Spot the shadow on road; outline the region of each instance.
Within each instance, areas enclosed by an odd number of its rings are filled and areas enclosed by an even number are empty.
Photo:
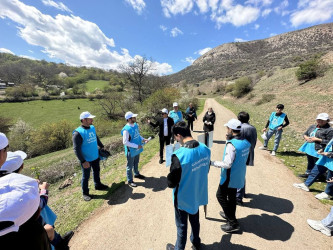
[[[164,176],[159,177],[161,178],[150,177],[146,177],[144,182],[137,183],[138,186],[142,186],[149,189],[152,189],[153,192],[156,192],[165,190],[167,187],[167,178]]]
[[[145,194],[143,193],[133,193],[133,188],[127,185],[124,185],[124,182],[120,182],[123,184],[110,198],[108,202],[109,205],[114,205],[126,203],[129,199],[137,200],[135,199],[141,199],[145,197]],[[115,185],[117,185],[116,183]]]
[[[253,233],[254,234],[261,238],[272,241],[278,240],[281,241],[285,241],[289,240],[291,236],[294,231],[294,227],[287,222],[276,216],[272,216],[267,214],[262,214],[260,215],[250,215],[244,218],[241,218],[238,220],[241,226],[243,232]]]
[[[264,211],[273,213],[278,215],[286,213],[290,213],[292,212],[294,207],[292,202],[288,200],[283,198],[279,198],[263,194],[256,195],[254,194],[246,194],[246,197],[252,199],[248,202],[244,202],[244,206],[251,208],[253,208],[260,209]]]
[[[219,140],[213,140],[213,143],[220,144],[225,144],[226,142],[227,141]]]
[[[216,250],[226,249],[231,250],[253,250],[256,248],[253,248],[245,246],[238,244],[234,244],[230,242],[232,235],[233,234],[224,234],[222,237],[220,242],[216,242],[212,244],[208,245],[202,244],[202,247],[199,249]],[[222,231],[221,232],[222,234]]]

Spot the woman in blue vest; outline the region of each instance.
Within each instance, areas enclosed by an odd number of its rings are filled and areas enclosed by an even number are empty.
[[[190,239],[195,250],[200,248],[201,240],[199,236],[200,227],[199,216],[199,206],[208,204],[208,176],[210,161],[210,151],[204,144],[200,143],[192,138],[191,133],[185,122],[179,122],[173,126],[173,134],[175,139],[183,146],[173,153],[171,161],[170,172],[167,177],[168,183],[168,187],[173,188],[173,199],[175,211],[175,217],[177,229],[177,240],[175,246],[171,244],[167,244],[167,250],[180,249],[185,249],[187,238],[187,232],[188,218],[191,225],[192,231]]]
[[[126,169],[128,185],[132,187],[137,187],[137,184],[133,180],[133,176],[132,171],[134,171],[134,177],[139,179],[143,179],[146,177],[139,173],[138,167],[140,154],[143,150],[143,143],[147,143],[149,141],[145,139],[140,135],[138,124],[137,125],[136,121],[137,114],[134,114],[130,111],[125,114],[125,119],[127,120],[127,124],[126,124],[121,131],[121,135],[123,136],[123,143],[125,151],[125,154],[127,158],[127,169]]]
[[[289,121],[287,115],[281,111],[285,110],[284,109],[284,105],[279,103],[276,107],[276,112],[272,112],[268,121],[265,127],[262,131],[265,132],[267,131],[266,137],[267,137],[262,147],[258,148],[262,150],[267,150],[268,148],[267,147],[269,139],[275,134],[274,146],[271,155],[274,156],[276,155],[276,152],[279,146],[280,141],[282,137],[283,128],[289,125]],[[268,127],[268,132],[267,130]]]
[[[183,117],[182,113],[179,109],[178,103],[176,102],[174,102],[173,105],[174,110],[170,111],[169,113],[169,117],[170,117],[174,120],[174,124],[176,124],[178,122],[183,121]]]
[[[236,197],[237,189],[243,188],[245,183],[246,168],[246,164],[251,146],[250,142],[249,142],[241,136],[241,122],[236,119],[232,119],[225,125],[227,128],[227,143],[224,152],[223,161],[212,161],[211,165],[218,168],[221,168],[221,177],[219,186],[216,195],[217,199],[223,210],[220,214],[223,218],[228,222],[220,227],[224,232],[231,233],[241,230],[239,224],[236,218]]]

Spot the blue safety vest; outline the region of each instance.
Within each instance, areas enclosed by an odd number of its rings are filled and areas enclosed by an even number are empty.
[[[245,183],[246,167],[246,163],[251,145],[246,139],[241,140],[237,139],[233,139],[231,140],[226,143],[231,143],[235,148],[236,152],[235,154],[235,158],[230,169],[226,169],[222,168],[221,170],[221,174],[220,185],[222,185],[227,179],[227,171],[229,170],[230,172],[230,177],[228,187],[231,188],[243,188]],[[226,152],[226,146],[225,148],[223,158],[224,159]]]
[[[174,124],[175,124],[180,121],[183,121],[182,114],[182,112],[180,111],[175,112],[174,110],[173,110],[169,112],[169,117],[170,117],[174,120]]]
[[[315,149],[315,143],[313,142],[308,142],[306,141],[298,150],[298,151],[303,152],[309,155],[314,157],[319,158],[320,156]],[[315,136],[316,132],[318,129],[319,128],[315,128],[310,134],[310,138],[311,137]]]
[[[324,166],[330,170],[333,171],[333,158],[330,158],[326,156],[320,155],[320,157],[316,163],[316,165],[319,165]],[[333,139],[331,139],[329,143],[326,146],[324,152],[332,152],[333,150]]]
[[[85,129],[81,126],[77,128],[72,132],[74,133],[75,131],[79,132],[83,140],[81,148],[82,153],[85,160],[89,162],[96,160],[99,157],[98,150],[97,138],[95,128],[92,124],[89,129]]]
[[[128,131],[130,136],[129,139],[130,142],[138,145],[142,145],[142,142],[141,137],[139,132],[139,128],[137,124],[135,122],[133,127],[128,124],[125,125],[121,131],[121,135],[123,136],[123,131],[126,130]],[[143,148],[137,149],[139,148],[126,147],[128,146],[124,145],[125,150],[125,154],[127,157],[128,152],[128,148],[130,152],[130,157],[133,157],[139,154],[143,151]]]
[[[176,190],[178,189],[177,197],[178,209],[188,212],[190,214],[196,214],[198,211],[200,205],[204,205],[208,204],[208,175],[210,163],[210,150],[204,144],[200,143],[198,147],[192,148],[181,147],[172,154],[176,155],[180,162],[182,170],[180,183],[177,187],[173,189],[174,198]]]
[[[272,112],[272,113],[269,119],[270,123],[269,122],[269,127],[271,130],[275,130],[280,126],[283,124],[284,119],[286,115],[287,114],[283,113],[279,116],[276,115],[276,112]]]

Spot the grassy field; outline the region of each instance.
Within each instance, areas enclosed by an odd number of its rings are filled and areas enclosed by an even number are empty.
[[[26,102],[18,103],[0,103],[0,116],[12,118],[14,119],[14,123],[17,119],[21,119],[34,127],[38,127],[44,123],[57,122],[61,120],[67,120],[76,124],[79,123],[79,116],[81,112],[85,111],[89,111],[92,113],[98,113],[99,107],[96,101],[89,101],[89,99],[69,99],[64,101],[58,100],[42,101],[42,100]]]
[[[216,98],[220,103],[232,111],[236,114],[241,111],[246,111],[251,115],[250,123],[256,127],[258,132],[259,138],[262,141],[260,136],[271,112],[275,111],[275,107],[278,103],[282,103],[286,106],[284,112],[287,113],[290,123],[284,130],[277,155],[285,164],[289,168],[297,175],[305,172],[307,163],[306,156],[298,152],[298,149],[304,142],[302,135],[309,126],[315,123],[316,114],[326,112],[333,116],[332,109],[333,106],[332,89],[333,70],[332,69],[323,77],[314,80],[300,86],[295,77],[295,69],[288,69],[286,70],[276,71],[274,75],[268,78],[264,77],[261,81],[257,83],[252,92],[245,97],[239,99],[235,99],[228,96],[223,98]],[[310,190],[315,194],[323,191],[325,187],[326,183],[317,182],[311,186]],[[258,105],[254,104],[261,99],[263,94],[273,94],[276,96],[268,102]],[[268,148],[273,148],[273,137],[269,142]],[[325,203],[333,204],[333,200],[329,201],[322,201]],[[300,178],[300,183],[304,180]]]
[[[109,85],[109,82],[108,81],[98,80],[89,80],[86,84],[87,89],[88,90],[86,91],[91,93],[97,89],[101,90],[105,89],[103,88]]]

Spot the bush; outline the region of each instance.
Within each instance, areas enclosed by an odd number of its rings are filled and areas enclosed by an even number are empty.
[[[325,70],[325,66],[322,64],[320,64],[320,60],[318,58],[314,58],[312,59],[300,64],[298,69],[295,74],[296,74],[297,79],[301,81],[302,80],[308,81],[324,74]]]
[[[5,133],[5,134],[9,132],[10,127],[12,124],[12,119],[7,117],[0,116],[0,128],[1,128],[0,132]]]
[[[274,98],[275,100],[275,94],[263,94],[261,99],[256,102],[255,105],[260,105],[264,103],[267,103],[273,100]]]
[[[251,91],[252,89],[252,82],[250,78],[248,77],[243,77],[239,79],[238,79],[233,87],[233,91],[231,93],[233,96],[239,98],[245,95]]]
[[[33,128],[28,124],[22,120],[20,119],[10,128],[10,132],[9,136],[10,146],[11,151],[21,150],[27,152],[29,151],[29,144],[32,132],[33,132]]]

